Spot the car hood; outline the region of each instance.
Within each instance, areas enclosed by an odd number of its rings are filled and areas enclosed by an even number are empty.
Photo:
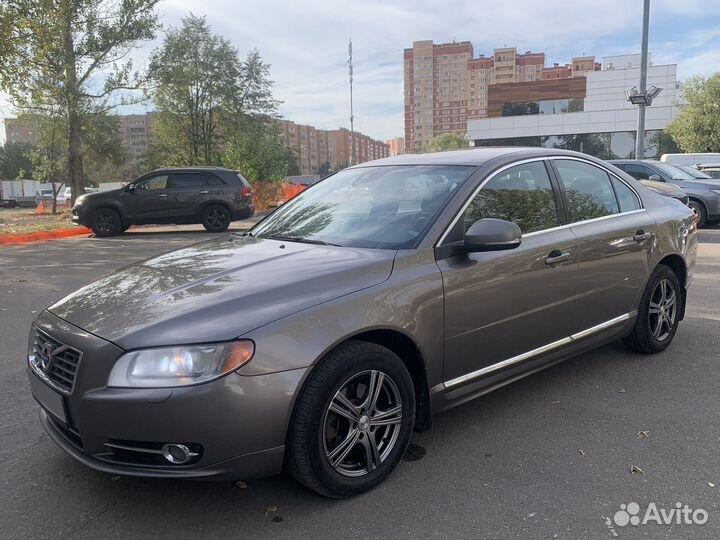
[[[673,183],[679,185],[682,189],[687,190],[696,190],[713,189],[715,190],[720,189],[720,180],[694,179],[696,180],[678,181],[673,180]]]
[[[79,196],[75,203],[85,204],[101,200],[112,199],[116,199],[119,194],[123,191],[123,187],[119,189],[107,190],[106,191],[85,193],[85,194]]]
[[[231,235],[221,239],[203,243],[159,256],[117,271],[69,295],[48,308],[51,313],[91,333],[108,340],[125,349],[191,343],[215,342],[233,339],[255,328],[307,308],[385,281],[390,275],[396,251],[323,246]]]

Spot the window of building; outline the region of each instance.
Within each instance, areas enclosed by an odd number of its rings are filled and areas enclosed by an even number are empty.
[[[499,218],[516,223],[524,234],[554,227],[559,225],[556,201],[545,164],[538,161],[515,166],[507,170],[487,183],[469,205],[463,216],[465,231],[475,222],[484,218]]]
[[[609,175],[603,170],[593,165],[575,160],[558,159],[554,162],[565,190],[571,222],[578,222],[619,213],[620,209]]]

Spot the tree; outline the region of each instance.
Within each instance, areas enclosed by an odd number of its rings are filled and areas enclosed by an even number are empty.
[[[427,152],[436,152],[455,149],[468,148],[468,142],[463,135],[452,133],[445,133],[434,137],[430,141],[428,146],[423,150]]]
[[[31,178],[30,172],[32,168],[30,153],[32,149],[30,145],[22,143],[7,143],[2,147],[0,147],[0,179]]]
[[[690,78],[682,86],[682,102],[676,103],[680,110],[679,114],[668,124],[666,131],[684,152],[720,152],[720,72],[708,77],[697,76]]]
[[[73,188],[73,198],[83,192],[83,122],[92,114],[105,112],[113,107],[134,100],[127,97],[116,99],[118,91],[140,89],[145,81],[143,75],[133,70],[133,63],[127,57],[139,41],[152,39],[159,24],[154,9],[159,0],[3,0],[0,10],[0,30],[4,30],[0,43],[0,87],[12,96],[18,106],[54,113],[59,109],[66,120],[67,138],[67,176]]]
[[[293,155],[285,148],[274,124],[258,125],[254,129],[238,133],[227,143],[223,158],[223,161],[227,167],[238,169],[250,180],[260,180],[281,181],[285,179],[288,174],[289,159],[295,159]]]
[[[268,64],[263,63],[257,50],[250,51],[245,61],[241,61],[237,49],[226,39],[213,34],[204,18],[191,15],[183,19],[182,27],[168,31],[161,48],[152,55],[150,71],[155,86],[153,96],[159,114],[155,131],[156,159],[170,165],[220,165],[223,157],[223,146],[227,143],[234,147],[233,151],[243,153],[248,140],[244,134],[255,130],[255,125],[267,123],[276,113],[278,102],[272,98]]]

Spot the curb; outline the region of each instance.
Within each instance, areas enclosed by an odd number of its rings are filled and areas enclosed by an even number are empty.
[[[29,233],[5,234],[0,234],[0,245],[15,245],[62,238],[87,234],[92,234],[91,230],[85,227],[73,227],[73,228],[44,231],[40,231]]]

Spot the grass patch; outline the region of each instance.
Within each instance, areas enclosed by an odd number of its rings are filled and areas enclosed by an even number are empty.
[[[28,233],[42,231],[48,231],[71,228],[73,224],[71,220],[71,213],[69,209],[58,210],[57,214],[53,216],[50,212],[43,214],[34,214],[34,209],[30,208],[23,208],[19,209],[0,209],[0,235],[9,234]]]

